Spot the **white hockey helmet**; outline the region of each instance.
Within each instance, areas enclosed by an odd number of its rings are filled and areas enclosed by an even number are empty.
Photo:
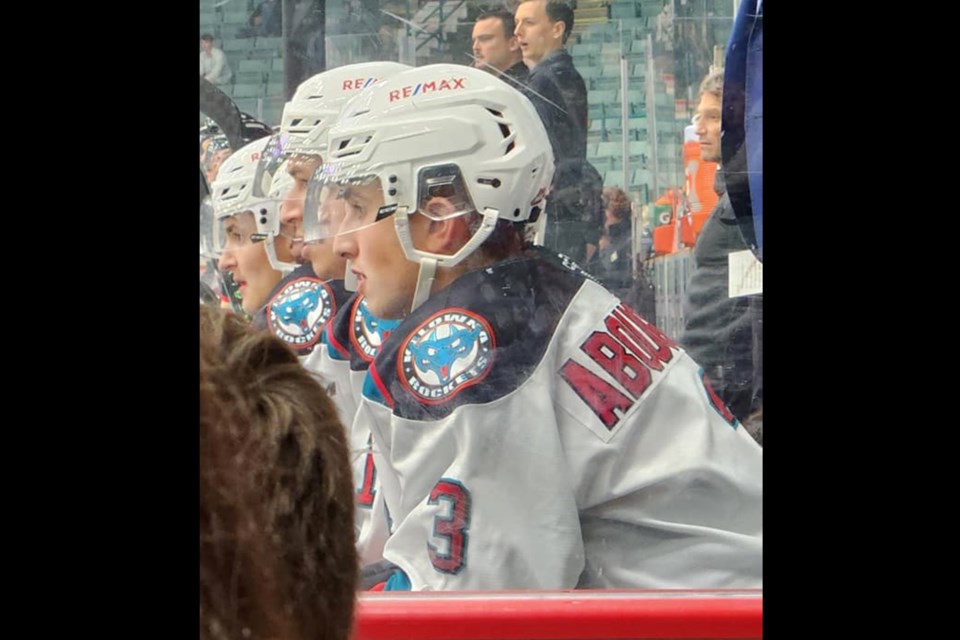
[[[284,105],[279,131],[272,136],[258,168],[258,182],[265,182],[262,176],[267,175],[275,179],[284,172],[279,169],[292,154],[315,155],[322,156],[326,148],[326,134],[346,102],[365,88],[381,80],[412,67],[396,62],[385,61],[351,64],[322,72],[303,81],[298,87],[292,99]]]
[[[326,138],[328,130],[347,101],[374,83],[410,69],[409,65],[388,61],[379,61],[352,64],[328,70],[310,77],[299,85],[293,97],[284,107],[279,132],[290,136],[286,149],[288,153],[323,154],[326,148]]]
[[[270,183],[256,184],[257,168],[264,150],[270,139],[261,138],[246,145],[230,156],[221,167],[217,178],[210,187],[212,192],[209,205],[214,217],[212,245],[219,253],[227,243],[222,229],[225,219],[249,211],[253,216],[257,231],[249,239],[254,242],[263,241],[271,267],[286,273],[297,267],[297,263],[280,260],[276,250],[276,240],[283,237],[279,220],[279,199],[269,196]]]
[[[325,164],[313,174],[305,205],[304,235],[307,240],[353,232],[393,214],[396,229],[407,258],[420,264],[420,275],[412,310],[426,300],[436,266],[454,266],[479,247],[490,235],[499,219],[522,223],[536,218],[542,208],[554,174],[554,160],[547,132],[531,101],[516,89],[486,71],[454,64],[436,64],[408,70],[366,89],[343,108],[336,123],[330,128]],[[432,254],[413,248],[407,218],[417,212],[434,219],[444,219],[477,211],[483,220],[471,239],[453,255]],[[342,211],[335,220],[324,213],[333,209],[324,205],[329,198],[342,196],[351,184],[370,184],[378,181],[385,203],[375,215],[360,219]],[[448,204],[440,215],[430,203],[440,197]]]

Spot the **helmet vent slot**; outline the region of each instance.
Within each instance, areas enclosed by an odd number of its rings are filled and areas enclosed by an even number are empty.
[[[354,137],[341,140],[337,148],[336,157],[343,158],[361,153],[366,145],[372,139],[373,135],[372,134],[362,137]]]
[[[512,132],[508,124],[504,123],[502,113],[493,109],[488,108],[486,109],[498,119],[498,125],[505,140],[506,139],[512,137]],[[506,156],[515,148],[515,144],[512,139],[508,144],[505,153]]]

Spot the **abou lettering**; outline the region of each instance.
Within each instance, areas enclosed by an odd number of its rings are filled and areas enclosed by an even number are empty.
[[[662,371],[665,363],[671,362],[673,355],[671,348],[676,345],[671,339],[628,307],[620,304],[604,320],[605,331],[595,331],[580,345],[580,349],[626,390],[628,395],[623,394],[607,381],[572,359],[568,359],[561,369],[561,375],[598,417],[607,428],[612,430],[623,416],[651,385],[653,371]]]

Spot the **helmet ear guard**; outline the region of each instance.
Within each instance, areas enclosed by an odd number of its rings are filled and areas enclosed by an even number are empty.
[[[417,190],[418,197],[417,212],[437,221],[459,216],[476,210],[472,200],[464,182],[463,176],[458,165],[453,163],[435,165],[421,168],[418,173]]]

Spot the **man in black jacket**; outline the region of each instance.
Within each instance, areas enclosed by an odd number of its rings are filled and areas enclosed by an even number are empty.
[[[564,48],[573,26],[574,12],[569,4],[555,0],[521,0],[516,12],[516,33],[525,65],[531,69],[526,83],[530,92],[539,97],[534,103],[551,137],[556,165],[554,183],[547,204],[547,220],[545,245],[566,254],[582,264],[586,264],[595,252],[602,224],[601,181],[598,174],[586,161],[586,134],[588,126],[587,92],[584,80],[574,67],[571,56]],[[553,99],[559,93],[560,100]]]
[[[755,364],[755,350],[761,348],[755,341],[754,319],[762,313],[762,298],[758,296],[729,297],[729,253],[749,249],[741,234],[741,224],[732,209],[722,174],[718,169],[714,188],[720,199],[704,225],[693,250],[694,269],[687,284],[684,305],[685,326],[679,342],[704,369],[718,395],[740,421],[746,423],[749,416],[760,408],[762,401],[762,382]],[[694,120],[701,147],[701,160],[705,162],[720,162],[721,105],[723,84],[723,70],[719,69],[708,75],[701,84],[699,102]]]
[[[524,63],[518,41],[514,33],[516,25],[513,14],[504,10],[481,13],[478,17],[472,30],[472,55],[475,67],[493,73],[517,84],[524,84],[530,72]]]

